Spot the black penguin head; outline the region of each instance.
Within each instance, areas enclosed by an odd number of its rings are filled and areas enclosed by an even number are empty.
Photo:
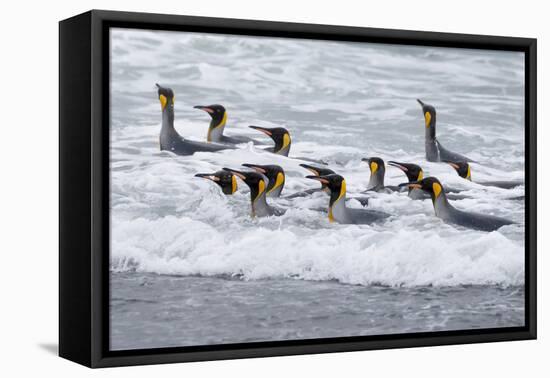
[[[256,126],[248,126],[251,128],[262,132],[267,135],[271,137],[271,138],[275,143],[274,152],[276,153],[281,150],[285,148],[290,146],[291,142],[290,134],[286,128],[280,127],[271,128],[267,128]]]
[[[269,181],[267,190],[268,192],[282,185],[284,185],[285,181],[285,173],[282,167],[278,165],[266,165],[250,164],[246,163],[241,165],[253,169],[257,172],[266,176]]]
[[[415,164],[397,162],[393,161],[388,161],[388,165],[394,166],[404,172],[410,182],[423,180],[423,171],[421,167]]]
[[[250,189],[251,193],[251,199],[253,202],[258,199],[261,195],[265,195],[267,188],[268,183],[266,177],[262,174],[255,172],[248,172],[240,171],[229,168],[223,168],[223,170],[230,172],[245,182]]]
[[[418,181],[411,182],[407,183],[398,185],[401,186],[407,186],[412,189],[413,188],[420,189],[430,194],[433,201],[435,201],[439,196],[444,195],[444,189],[442,185],[438,179],[434,177],[428,177]]]
[[[226,110],[222,105],[216,104],[212,104],[214,105],[202,106],[194,106],[194,108],[199,109],[204,111],[210,115],[214,124],[217,125],[219,124],[226,119]]]
[[[376,175],[380,175],[383,177],[385,173],[385,165],[383,159],[382,159],[378,157],[371,157],[369,158],[363,158],[362,161],[367,163],[369,166],[371,172],[371,176]]]
[[[168,107],[173,109],[174,104],[174,100],[175,98],[173,90],[171,88],[163,87],[158,84],[156,84],[158,91],[159,100],[161,104],[161,107],[163,111]]]
[[[237,181],[235,175],[227,171],[221,170],[214,173],[199,173],[194,176],[197,177],[204,178],[214,182],[220,186],[224,194],[230,195],[234,193],[237,189]]]
[[[448,161],[444,161],[453,167],[456,171],[460,177],[465,178],[463,179],[471,180],[471,171],[469,163],[464,161],[456,162]]]
[[[308,170],[317,176],[326,176],[331,174],[335,174],[336,173],[332,170],[327,168],[318,167],[305,164],[300,164],[300,166]],[[321,183],[321,188],[326,191],[329,191],[327,185],[322,182]]]
[[[429,131],[430,134],[434,139],[435,137],[436,112],[435,108],[431,105],[423,103],[420,99],[417,99],[418,103],[421,105],[424,118],[425,122],[425,126]]]
[[[320,182],[325,185],[330,191],[330,207],[337,201],[341,199],[346,193],[346,184],[345,179],[341,176],[337,174],[330,174],[323,176],[314,176],[312,175],[306,176],[306,178],[315,180]]]
[[[331,174],[335,174],[336,173],[332,170],[328,168],[319,167],[313,166],[306,164],[298,164],[302,167],[308,170],[317,176],[326,176]]]

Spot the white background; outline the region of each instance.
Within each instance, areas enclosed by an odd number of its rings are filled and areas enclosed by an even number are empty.
[[[549,374],[549,353],[548,300],[544,301],[550,272],[546,263],[548,222],[544,214],[550,205],[544,194],[549,194],[545,163],[550,162],[550,151],[543,149],[549,140],[544,107],[548,105],[548,52],[550,48],[549,12],[544,1],[426,1],[422,0],[384,1],[308,1],[288,0],[266,1],[227,0],[163,1],[19,1],[2,1],[0,29],[0,110],[0,215],[2,220],[0,258],[0,374],[5,377],[30,376],[62,376],[149,377],[154,376],[259,377],[326,376],[445,377],[492,376],[499,377],[540,376]],[[538,38],[538,57],[539,213],[538,220],[539,242],[539,341],[533,341],[348,353],[95,370],[86,369],[56,356],[57,341],[58,149],[58,21],[91,8],[330,24],[533,37]]]

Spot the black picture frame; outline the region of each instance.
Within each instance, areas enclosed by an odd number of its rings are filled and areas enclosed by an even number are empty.
[[[365,28],[152,14],[92,10],[59,23],[59,169],[60,173],[59,212],[59,356],[90,367],[99,367],[242,358],[396,348],[532,339],[536,338],[536,113],[536,39]],[[108,212],[109,184],[109,32],[110,27],[181,31],[364,42],[496,50],[520,51],[525,53],[525,176],[526,187],[525,326],[521,327],[349,337],[323,339],[280,341],[120,351],[109,351],[109,236],[110,228]]]

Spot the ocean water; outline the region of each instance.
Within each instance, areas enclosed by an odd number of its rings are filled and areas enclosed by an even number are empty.
[[[416,97],[437,107],[437,138],[446,147],[480,162],[472,165],[472,180],[515,180],[524,178],[524,62],[522,53],[182,33],[112,29],[111,36],[111,349],[124,349],[443,330],[516,326],[524,324],[524,202],[510,198],[524,195],[524,186],[509,190],[486,187],[463,180],[447,165],[424,161],[424,121]],[[469,198],[453,202],[457,208],[508,217],[517,223],[489,233],[446,224],[435,217],[431,201],[412,201],[404,194],[373,193],[368,207],[392,214],[387,221],[374,225],[342,225],[329,223],[327,216],[310,209],[328,206],[328,196],[320,192],[308,198],[270,200],[272,204],[289,209],[282,217],[251,219],[248,188],[239,180],[239,191],[226,197],[213,182],[193,177],[196,172],[213,172],[225,166],[239,168],[242,163],[280,164],[287,177],[283,195],[318,186],[292,155],[326,160],[331,168],[346,178],[348,193],[360,193],[368,185],[369,169],[360,158],[372,156],[422,165],[426,175],[437,176],[443,184],[463,189]],[[225,133],[270,140],[247,125],[285,126],[293,136],[290,158],[269,154],[250,144],[235,150],[182,157],[159,151],[160,107],[154,83],[175,89],[176,129],[187,138],[205,140],[210,117],[192,106],[222,103],[229,113]],[[392,185],[407,181],[401,170],[387,166],[386,183]],[[351,201],[349,206],[360,207],[359,202]]]

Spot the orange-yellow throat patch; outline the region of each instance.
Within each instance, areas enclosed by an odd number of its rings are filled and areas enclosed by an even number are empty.
[[[378,169],[378,164],[375,162],[371,162],[370,165],[371,172],[372,174],[376,173],[376,172]]]
[[[430,112],[426,112],[425,115],[425,122],[426,128],[429,128],[430,126],[431,120],[432,116],[431,118],[431,114]]]
[[[231,192],[232,194],[236,192],[237,188],[237,180],[235,176],[236,175],[232,175],[231,179],[232,181],[232,192]]]
[[[343,180],[341,186],[340,193],[338,197],[329,208],[328,214],[329,220],[330,222],[334,222],[335,220],[333,213],[333,206],[343,198],[341,197],[344,197],[346,193],[346,184],[345,180]]]
[[[437,183],[433,183],[432,188],[435,195],[435,198],[438,198],[441,193],[442,189],[441,185]]]
[[[209,127],[209,129],[207,135],[207,141],[209,142],[213,141],[212,140],[211,134],[212,130],[216,129],[225,125],[227,120],[227,111],[225,111],[222,119],[219,124],[213,127]]]
[[[280,150],[279,151],[283,150],[284,149],[289,146],[291,142],[290,135],[287,133],[286,132],[283,136],[283,144]]]
[[[260,180],[258,186],[258,193],[255,199],[253,200],[256,201],[258,199],[265,190],[265,184],[264,180]]]
[[[274,185],[272,189],[268,191],[268,194],[272,192],[274,190],[279,187],[283,184],[285,179],[283,173],[281,172],[280,171],[277,175],[275,184]]]
[[[167,97],[163,95],[160,95],[159,98],[161,105],[162,110],[164,110],[167,104]]]

